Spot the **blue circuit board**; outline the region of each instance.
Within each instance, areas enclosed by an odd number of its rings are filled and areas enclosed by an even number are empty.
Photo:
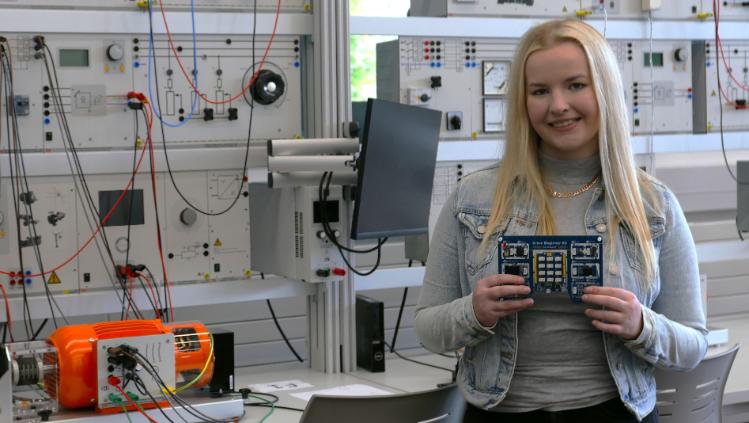
[[[518,275],[525,279],[525,284],[531,288],[531,295],[543,293],[567,293],[572,302],[581,302],[584,288],[591,285],[602,285],[603,253],[603,244],[601,236],[504,236],[499,238],[499,273]]]

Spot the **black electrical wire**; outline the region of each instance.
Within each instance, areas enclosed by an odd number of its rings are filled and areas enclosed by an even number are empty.
[[[84,213],[91,213],[94,221],[100,224],[101,216],[92,197],[78,153],[75,145],[67,118],[61,100],[59,79],[54,59],[51,51],[41,36],[38,41],[43,48],[43,57],[51,95],[58,113],[58,124],[62,135],[63,143],[68,145],[75,169],[72,177],[80,180],[81,188],[78,192],[84,207]],[[135,313],[140,318],[144,317],[127,290],[126,283],[118,271],[105,230],[101,229],[100,236],[115,276],[124,293],[123,298],[118,295],[116,286],[114,291],[123,305],[126,300],[130,303]]]
[[[256,406],[260,404],[263,404],[267,405],[272,404],[277,404],[280,399],[277,395],[270,393],[256,392],[252,392],[247,390],[250,395],[261,397],[267,397],[271,398],[265,402],[256,402],[244,403],[245,406]]]
[[[330,239],[331,242],[340,249],[356,254],[362,254],[377,251],[388,238],[384,238],[384,241],[380,241],[375,247],[363,250],[359,250],[353,249],[339,243],[331,227],[327,214],[327,210],[325,206],[329,195],[329,186],[331,182],[333,173],[331,172],[324,172],[318,187],[318,197],[321,203],[320,210],[321,223],[326,234]]]
[[[163,308],[162,309],[162,313],[163,321],[168,322],[170,321],[169,312],[170,307],[170,303],[168,300],[168,288],[165,282],[162,284],[164,299],[163,303],[159,298],[159,302]],[[148,266],[144,264],[144,269],[147,273],[149,277],[154,285],[158,297],[158,289],[157,280]]]
[[[137,111],[135,111],[135,134],[133,142],[133,158],[131,175],[132,183],[130,189],[127,226],[127,231],[126,238],[127,242],[125,264],[126,272],[128,278],[130,275],[129,268],[130,264],[129,262],[131,246],[131,233],[132,215],[135,192],[135,182],[139,132],[139,117]],[[124,301],[122,307],[120,320],[124,319],[125,310]],[[146,122],[146,129],[148,126]],[[143,283],[141,280],[141,286]]]
[[[267,306],[272,316],[274,322],[278,330],[288,347],[300,363],[304,361],[300,355],[299,355],[291,344],[286,335],[282,329],[277,319],[273,308],[269,299],[266,299]]]
[[[327,214],[326,206],[329,193],[329,187],[332,180],[333,172],[324,172],[318,188],[318,197],[321,203],[320,211],[321,221],[325,233],[330,240],[337,248],[344,262],[349,270],[360,276],[368,276],[375,272],[379,267],[381,259],[381,247],[388,239],[387,237],[379,239],[376,246],[365,250],[358,250],[349,248],[340,244],[336,238],[335,234],[330,225]],[[352,266],[343,251],[347,251],[356,254],[361,254],[376,251],[377,251],[377,257],[375,265],[369,271],[361,272]],[[325,188],[322,187],[325,182]]]
[[[244,162],[242,173],[239,178],[239,185],[236,196],[229,206],[218,212],[211,212],[200,208],[188,200],[179,187],[173,174],[169,158],[166,137],[166,133],[163,122],[159,117],[160,130],[161,130],[163,150],[170,180],[176,192],[185,203],[198,213],[208,216],[219,216],[224,214],[231,210],[237,203],[242,194],[242,190],[247,172],[250,144],[252,129],[254,107],[254,99],[251,95],[250,110],[250,115]],[[153,61],[154,77],[156,88],[156,107],[159,113],[159,116],[163,116],[160,101],[160,90],[158,76],[158,66],[157,68],[155,47],[153,46],[154,40],[153,20],[151,10],[149,10],[149,33],[151,45],[151,57]],[[257,21],[257,0],[253,0],[253,9],[252,58],[253,67],[256,59],[255,54],[255,48]],[[151,1],[147,7],[152,8]],[[196,68],[193,72],[197,72]]]
[[[293,347],[285,333],[281,327],[279,322],[275,314],[274,310],[270,301],[270,299],[266,299],[266,302],[271,315],[277,329],[281,335],[284,341],[293,354],[300,363],[304,361],[302,358]],[[261,279],[265,280],[263,272],[261,273]]]
[[[730,175],[737,184],[741,184],[741,183],[733,172],[729,164],[725,147],[723,120],[724,115],[723,106],[723,94],[720,73],[720,55],[722,51],[722,46],[720,42],[719,31],[719,5],[713,0],[713,13],[716,62],[716,75],[718,88],[719,110],[719,131],[720,135],[722,156],[727,170]],[[738,223],[738,216],[736,216],[735,223],[737,233],[741,241],[745,241],[743,235]]]
[[[31,341],[35,341],[40,333],[48,322],[50,320],[47,318],[45,318],[35,332],[30,340]]]
[[[159,403],[148,390],[141,378],[137,374],[133,374],[132,379],[137,389],[140,394],[148,396],[151,401],[156,407],[159,411],[169,422],[173,423],[173,421],[166,413]],[[187,421],[175,410],[174,411],[183,421]]]
[[[151,296],[150,289],[148,289],[147,284],[143,280],[141,276],[137,276],[137,278],[145,295],[152,307],[157,318],[160,317],[161,311],[160,313],[161,306],[160,301],[160,297],[155,299]],[[156,289],[155,292],[158,296],[158,292]]]
[[[226,420],[214,419],[208,416],[196,409],[190,404],[180,397],[169,388],[160,376],[151,362],[142,354],[135,349],[134,354],[125,353],[140,363],[142,367],[161,387],[165,388],[164,392],[177,403],[182,406],[184,410],[193,416],[204,421],[216,423],[226,423],[233,422],[235,419]]]
[[[719,9],[716,9],[716,3],[715,0],[713,2],[713,17],[715,29],[715,37],[716,71],[717,83],[718,87],[719,105],[719,127],[722,152],[726,168],[733,180],[738,182],[736,175],[733,172],[728,162],[725,146],[724,138],[723,117],[723,112],[722,87],[720,75],[720,55],[722,51],[722,46],[720,42],[719,31]],[[731,72],[728,68],[727,72]]]
[[[152,184],[153,204],[155,216],[156,228],[156,234],[160,258],[162,266],[163,282],[166,291],[168,288],[168,281],[166,265],[163,259],[163,244],[162,240],[160,218],[158,208],[158,201],[156,192],[155,171],[155,165],[153,153],[153,147],[152,143],[149,143],[149,161],[152,179]],[[171,302],[171,296],[167,296],[165,300],[166,300],[173,310],[173,305]],[[149,8],[151,3],[149,1]],[[131,196],[132,198],[132,191]]]
[[[395,353],[395,346],[401,323],[402,315],[405,307],[405,303],[407,299],[408,293],[408,287],[405,287],[403,293],[401,302],[395,327],[391,343],[391,352]],[[409,260],[408,265],[409,268],[412,267],[412,260]]]
[[[14,181],[13,171],[15,158],[15,162],[16,169],[20,169],[18,162],[18,158],[13,147],[11,139],[16,140],[16,134],[17,128],[13,128],[13,133],[11,134],[11,126],[10,109],[12,106],[6,107],[6,121],[8,124],[6,129],[8,138],[9,164],[9,169],[13,202],[16,221],[17,247],[19,259],[23,300],[23,306],[24,326],[28,340],[34,331],[29,309],[25,280],[25,275],[23,275],[24,264],[21,241],[21,220],[18,202],[18,195],[20,192],[20,178],[17,176]],[[10,48],[2,56],[4,70],[4,82],[8,90],[12,91],[12,64],[8,56]],[[14,152],[12,160],[10,152]]]
[[[35,241],[39,236],[37,230],[33,212],[32,202],[29,198],[28,202],[24,202],[27,215],[29,218],[29,235],[31,239],[31,245],[40,271],[47,300],[55,327],[58,327],[54,310],[52,303],[53,298],[50,290],[48,286],[41,253],[39,246]],[[25,191],[30,196],[32,192],[27,177],[27,176],[20,133],[17,128],[19,127],[17,117],[17,113],[13,102],[11,108],[11,114],[13,121],[15,140],[17,148],[16,153],[21,166],[20,169]],[[11,84],[9,88],[9,97],[14,99],[14,88],[12,82],[12,73],[8,73],[11,75]],[[66,323],[69,323],[63,314],[62,316]],[[10,70],[10,59],[8,59],[9,68]]]
[[[134,375],[133,379],[139,392],[144,394],[148,396],[151,401],[155,403],[160,412],[166,417],[168,421],[173,422],[166,414],[162,407],[158,403],[149,391],[142,380],[138,375]],[[166,386],[163,381],[158,375],[158,373],[152,373],[153,367],[150,369],[146,369],[144,365],[144,368],[149,375],[157,384],[163,387]],[[181,420],[186,421],[184,417],[174,408],[170,400],[169,402],[172,406],[172,410],[179,416]],[[199,417],[197,418],[202,421],[204,421]],[[187,412],[192,415],[189,411]]]
[[[306,411],[303,409],[291,407],[275,405],[276,404],[254,403],[249,404],[245,403],[244,406],[259,407],[270,408],[286,410],[300,412],[304,413],[302,412]],[[253,393],[252,395],[257,395],[257,393]]]
[[[59,80],[53,55],[42,36],[35,39],[41,46],[50,92],[58,114],[58,124],[62,135],[63,143],[68,145],[75,169],[72,177],[80,179],[82,195],[79,191],[84,208],[84,213],[90,212],[94,217],[94,221],[101,225],[101,215],[93,200],[73,138],[61,100]],[[105,230],[103,228],[99,234],[117,280],[125,295],[120,297],[115,286],[115,293],[123,304],[126,300],[130,302],[136,316],[142,319],[143,315],[126,289],[126,283],[119,274]],[[89,207],[88,211],[85,206]]]

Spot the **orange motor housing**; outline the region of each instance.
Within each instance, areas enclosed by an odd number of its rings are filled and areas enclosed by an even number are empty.
[[[97,358],[95,348],[98,340],[175,333],[175,362],[177,381],[182,374],[189,380],[195,378],[208,363],[206,370],[199,380],[194,383],[192,387],[201,387],[209,383],[213,374],[213,358],[211,354],[211,339],[207,328],[201,323],[193,322],[165,324],[158,320],[128,320],[92,324],[72,325],[59,328],[48,338],[48,342],[57,348],[59,365],[59,392],[49,392],[63,408],[74,409],[88,407],[97,404]]]

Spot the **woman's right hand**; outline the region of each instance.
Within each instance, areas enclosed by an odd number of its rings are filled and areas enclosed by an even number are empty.
[[[478,281],[472,295],[473,308],[476,317],[480,324],[486,327],[492,327],[497,320],[531,307],[534,303],[532,298],[514,299],[512,297],[527,296],[530,292],[530,288],[524,284],[524,279],[520,276],[505,274],[494,274]]]

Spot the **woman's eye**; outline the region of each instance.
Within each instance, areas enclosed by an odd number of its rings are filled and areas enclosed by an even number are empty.
[[[586,85],[582,83],[573,83],[570,85],[570,89],[573,90],[580,90],[586,87]]]
[[[547,92],[547,90],[545,89],[537,89],[530,92],[533,96],[537,96],[546,94]]]

